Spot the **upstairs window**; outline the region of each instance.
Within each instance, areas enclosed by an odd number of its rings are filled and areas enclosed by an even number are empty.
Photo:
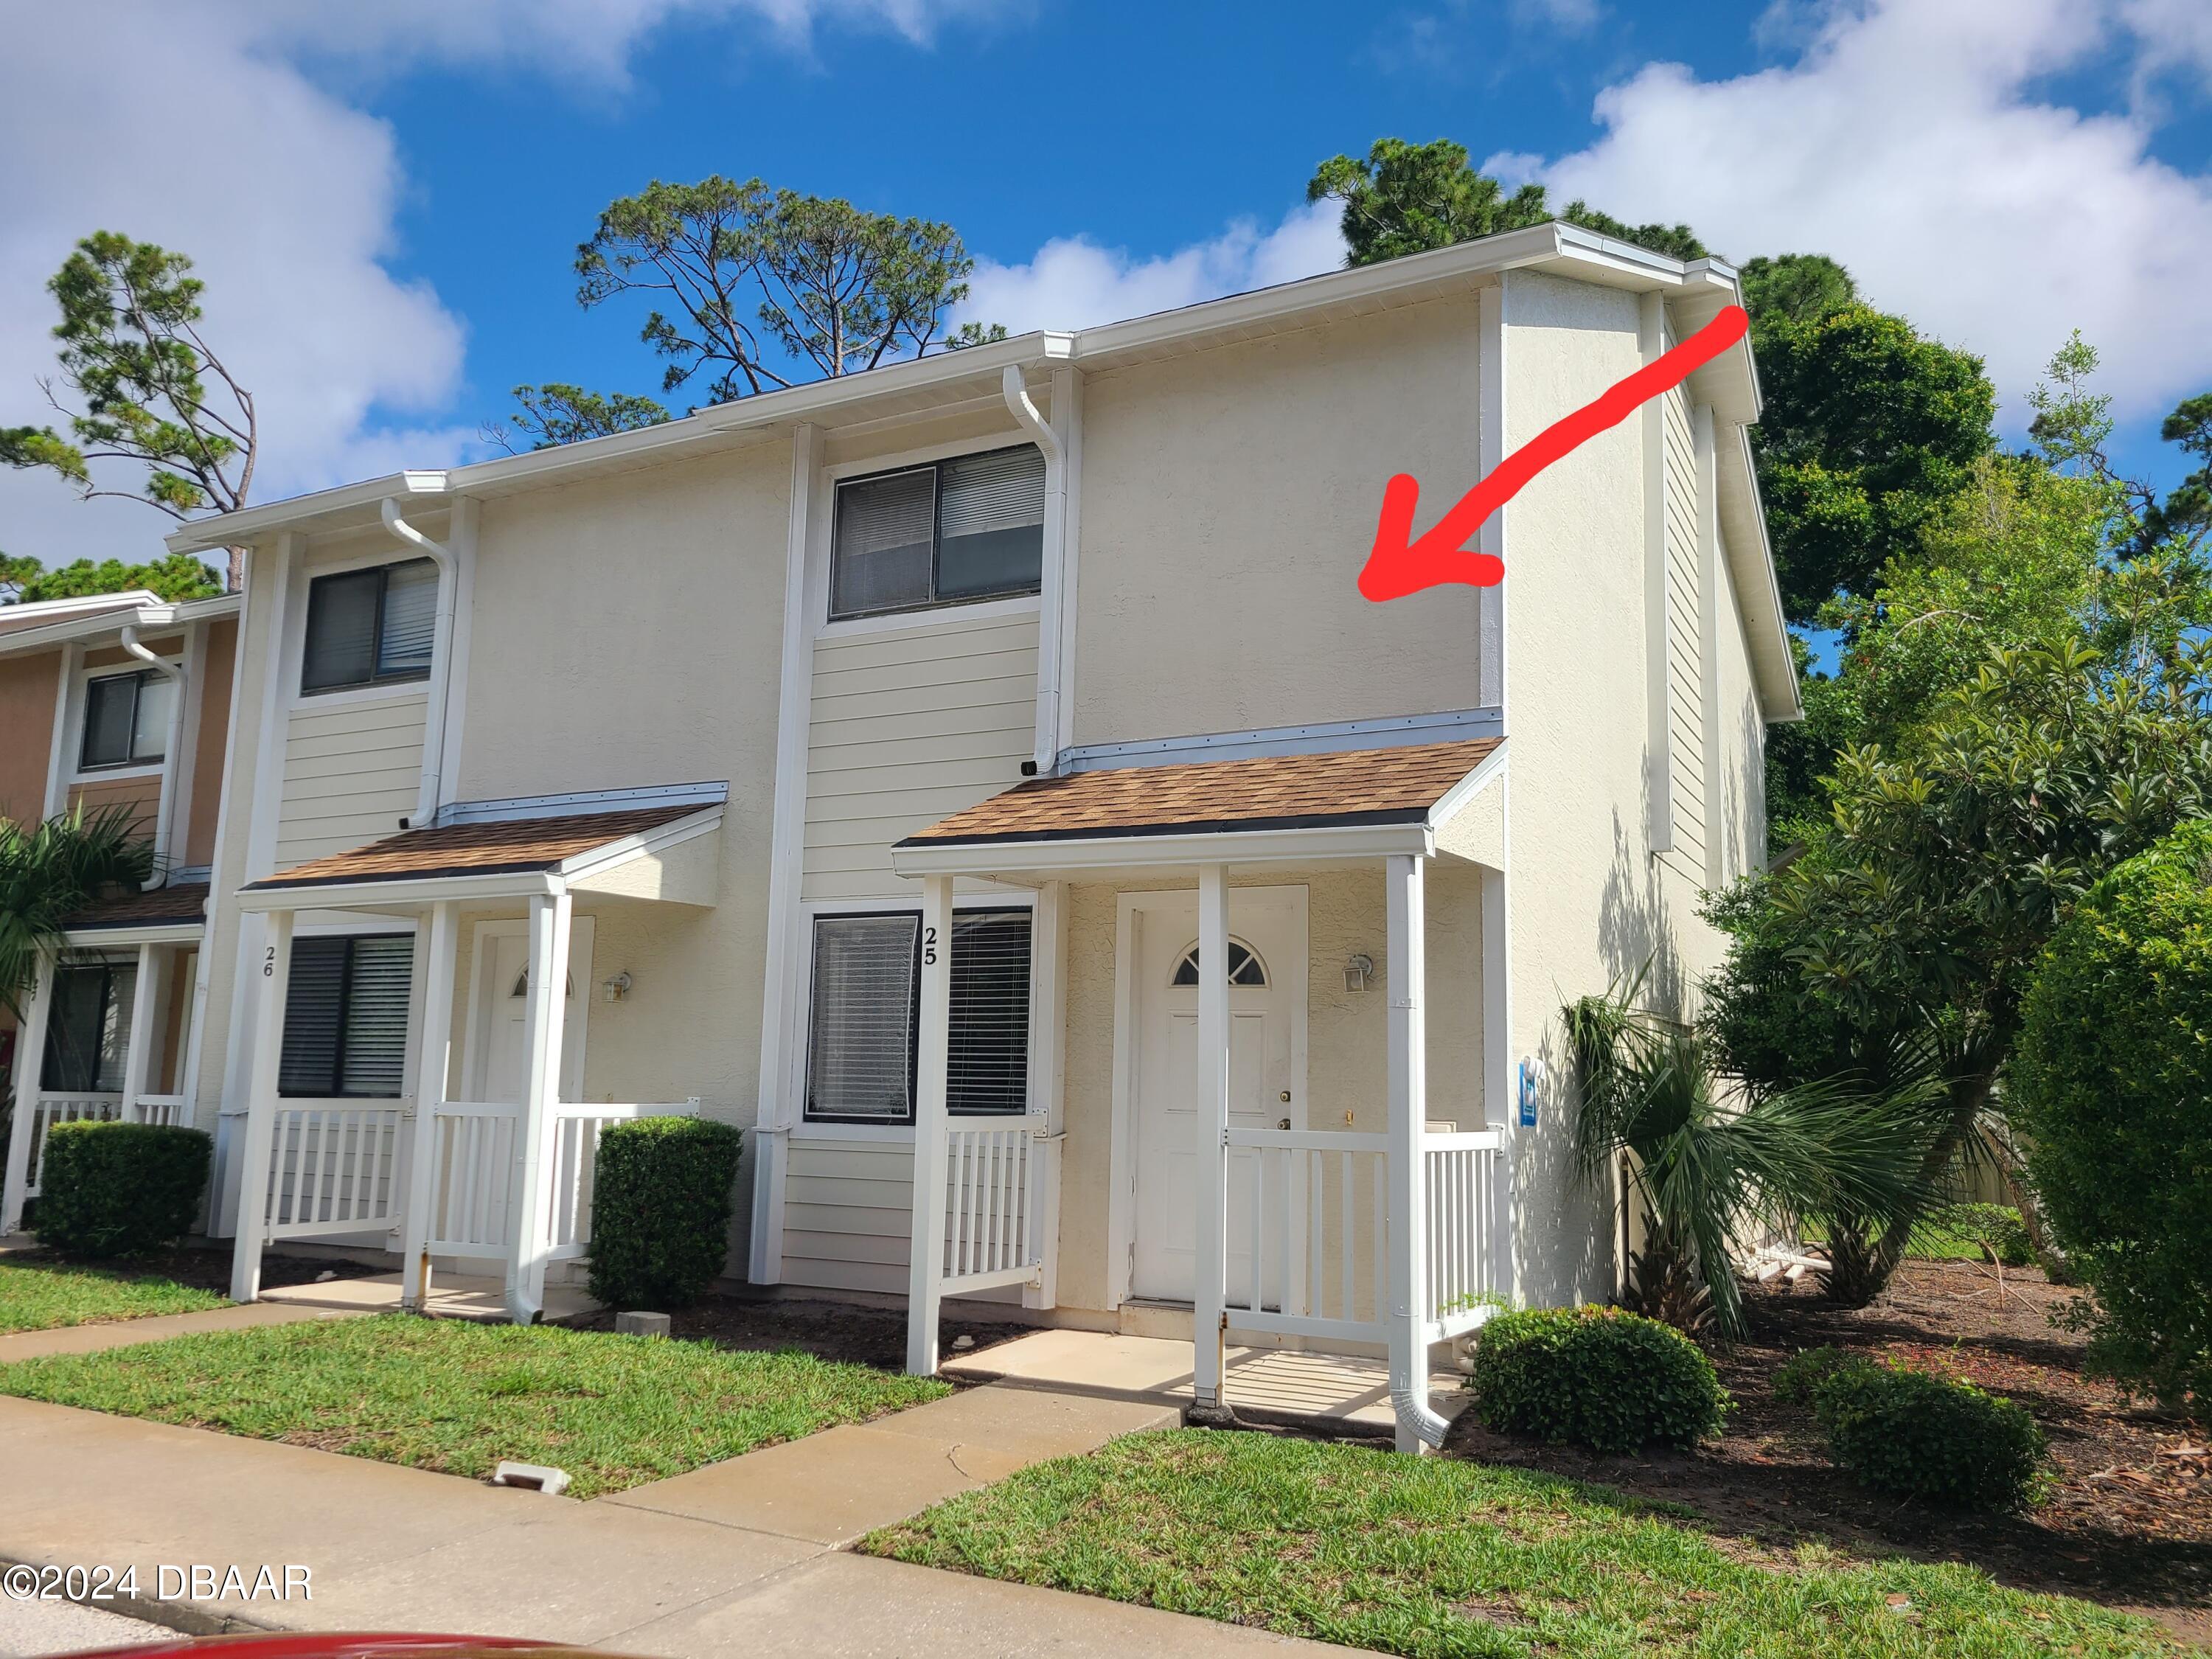
[[[159,763],[165,758],[167,728],[175,698],[175,683],[162,674],[145,671],[95,678],[88,682],[80,757],[80,769]]]
[[[810,1120],[910,1124],[914,1121],[921,932],[920,915],[911,912],[818,917],[816,925],[806,1117]],[[1018,1115],[1026,1110],[1031,960],[1031,915],[1027,910],[961,910],[953,916],[947,1087],[949,1112],[956,1115]]]
[[[832,620],[1036,592],[1041,586],[1046,463],[1036,447],[1022,446],[844,483],[837,489],[830,606]]]
[[[427,558],[317,577],[309,584],[301,690],[313,693],[427,678],[431,665],[438,579],[434,561]]]
[[[279,1093],[286,1097],[395,1098],[404,1094],[413,941],[409,934],[305,938],[294,943],[280,1060]]]
[[[135,963],[96,962],[63,965],[54,974],[42,1073],[43,1088],[60,1093],[119,1093],[123,1088],[137,972]]]

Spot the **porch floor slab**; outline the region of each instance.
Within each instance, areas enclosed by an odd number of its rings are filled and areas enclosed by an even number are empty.
[[[394,1273],[263,1290],[261,1302],[303,1308],[367,1313],[397,1312],[400,1306],[403,1275]],[[502,1279],[434,1274],[426,1310],[429,1316],[493,1323],[506,1322]],[[549,1284],[545,1290],[542,1323],[561,1323],[597,1314],[603,1307],[577,1285]]]
[[[942,1365],[941,1374],[952,1380],[1000,1382],[1021,1388],[1183,1406],[1193,1398],[1190,1342],[1062,1328],[1040,1330]],[[1231,1347],[1226,1352],[1224,1389],[1230,1406],[1253,1421],[1342,1432],[1388,1435],[1395,1425],[1386,1361],[1374,1358],[1271,1348]],[[1456,1374],[1432,1371],[1429,1385],[1434,1407],[1449,1418],[1467,1403]]]

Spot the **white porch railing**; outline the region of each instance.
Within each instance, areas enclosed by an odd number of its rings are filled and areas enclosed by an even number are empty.
[[[1502,1270],[1504,1205],[1504,1136],[1495,1129],[1472,1133],[1431,1133],[1423,1136],[1427,1242],[1428,1341],[1443,1340],[1478,1328],[1504,1304],[1510,1285]]]
[[[58,1123],[88,1121],[103,1122],[118,1121],[122,1115],[123,1097],[120,1093],[41,1094],[37,1097],[31,1111],[31,1135],[24,1192],[27,1199],[40,1196],[43,1153],[49,1132]]]
[[[1231,1208],[1228,1311],[1232,1326],[1247,1330],[1361,1341],[1384,1340],[1388,1266],[1384,1191],[1386,1139],[1381,1133],[1232,1128],[1228,1131]]]
[[[507,1222],[520,1108],[514,1103],[445,1103],[434,1108],[428,1249],[435,1255],[502,1259],[513,1253]],[[598,1146],[607,1125],[643,1117],[696,1115],[699,1100],[665,1103],[562,1103],[554,1109],[553,1141],[547,1161],[543,1242],[550,1260],[574,1260],[589,1253]]]
[[[1045,1194],[1056,1171],[1061,1143],[1058,1137],[1038,1135],[1033,1127],[1037,1119],[1024,1117],[992,1120],[954,1119],[946,1133],[946,1219],[941,1283],[945,1293],[959,1293],[1034,1281],[1042,1271],[1043,1243],[1038,1224],[1049,1208]]]
[[[185,1123],[187,1116],[185,1097],[181,1094],[158,1095],[143,1094],[137,1097],[132,1121],[167,1127],[172,1127]]]
[[[268,1184],[263,1200],[267,1238],[278,1239],[388,1231],[398,1224],[404,1205],[398,1166],[407,1105],[401,1101],[285,1099],[273,1115]]]

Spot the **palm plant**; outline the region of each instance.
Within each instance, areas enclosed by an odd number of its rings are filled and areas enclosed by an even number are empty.
[[[1595,1183],[1625,1163],[1632,1200],[1644,1209],[1645,1245],[1629,1262],[1630,1295],[1644,1313],[1689,1330],[1710,1322],[1730,1337],[1743,1330],[1742,1304],[1730,1262],[1730,1241],[1747,1227],[1784,1222],[1807,1212],[1886,1218],[1925,1204],[1929,1145],[1940,1129],[1941,1082],[1915,1067],[1904,1082],[1880,1088],[1843,1078],[1760,1094],[1747,1094],[1718,1072],[1702,1036],[1635,1010],[1633,984],[1570,1004],[1564,1013],[1582,1088],[1576,1118],[1576,1157],[1581,1177]]]
[[[81,807],[28,828],[0,817],[0,1002],[20,1019],[42,963],[62,949],[66,918],[105,892],[117,888],[137,889],[152,876],[155,859],[136,810],[125,803],[86,813]]]

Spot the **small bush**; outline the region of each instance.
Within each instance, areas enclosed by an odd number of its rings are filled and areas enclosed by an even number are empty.
[[[211,1140],[206,1133],[187,1128],[134,1123],[77,1121],[58,1124],[50,1131],[42,1156],[36,1230],[41,1243],[53,1249],[95,1258],[144,1254],[174,1245],[191,1227],[198,1213],[211,1162]]]
[[[672,1310],[696,1301],[726,1264],[732,1185],[740,1163],[741,1133],[736,1127],[711,1120],[668,1116],[610,1125],[601,1137],[594,1176],[589,1288],[593,1297],[621,1310]]]
[[[2026,1408],[1964,1382],[1879,1363],[1833,1347],[1799,1353],[1776,1373],[1776,1396],[1811,1405],[1827,1442],[1832,1461],[1862,1484],[1881,1493],[1958,1507],[2009,1510],[2031,1503],[2045,1469],[2047,1448],[2043,1432]]]
[[[2055,934],[2024,1003],[2008,1097],[2049,1228],[2071,1272],[2095,1292],[2075,1310],[2091,1331],[2090,1366],[2172,1407],[2203,1413],[2212,1407],[2212,821],[2190,823],[2100,879]]]
[[[1960,1244],[1986,1252],[2005,1267],[2025,1267],[2035,1261],[2027,1231],[2018,1210],[2008,1205],[1963,1201],[1939,1206],[1923,1218],[1914,1229],[1912,1245],[1914,1253],[1941,1258],[1956,1254]]]
[[[1683,1450],[1719,1432],[1730,1402],[1709,1358],[1680,1332],[1653,1320],[1609,1307],[1587,1305],[1569,1309],[1528,1310],[1498,1316],[1482,1327],[1475,1348],[1472,1384],[1478,1421],[1496,1431],[1579,1444],[1605,1453],[1630,1453],[1652,1443]]]

